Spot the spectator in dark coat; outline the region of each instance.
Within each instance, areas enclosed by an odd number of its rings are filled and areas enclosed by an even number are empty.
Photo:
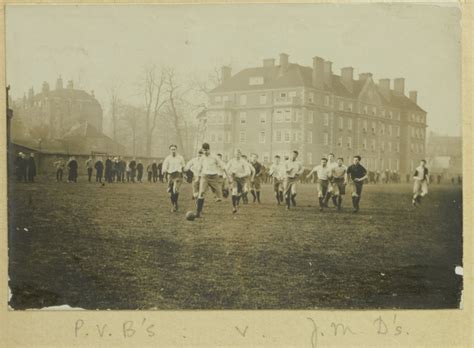
[[[119,160],[120,176],[120,180],[123,184],[125,181],[126,167],[126,163],[119,155]]]
[[[31,153],[29,158],[27,162],[27,167],[28,181],[30,182],[34,182],[34,179],[37,173],[36,165],[34,157],[34,153]]]
[[[76,160],[74,156],[71,156],[71,157],[67,165],[68,169],[68,182],[72,182],[76,183],[77,182],[77,178],[78,172],[77,174],[78,165]]]
[[[26,165],[27,167],[25,156],[22,152],[19,152],[16,158],[14,163],[15,169],[15,173],[18,181],[27,181],[26,172]]]
[[[129,163],[129,167],[131,172],[131,180],[133,183],[135,182],[136,174],[137,167],[136,160],[134,157]]]
[[[111,183],[112,183],[112,169],[113,165],[112,161],[110,157],[109,156],[105,162],[105,178],[106,182]]]
[[[140,160],[139,159],[137,166],[137,178],[138,182],[142,182],[143,175],[144,169],[144,167]]]
[[[157,166],[158,172],[159,180],[162,184],[163,180],[163,170],[162,172],[163,163],[161,160],[160,162]]]
[[[98,158],[98,160],[96,161],[94,166],[96,171],[96,182],[102,183],[103,172],[104,170],[104,165],[102,159],[103,158]]]
[[[147,166],[147,172],[148,178],[148,182],[151,183],[152,181],[153,176],[152,165],[150,162]]]
[[[152,175],[153,181],[155,184],[158,180],[158,166],[155,159],[154,161],[153,159],[152,168],[151,166],[152,171]]]

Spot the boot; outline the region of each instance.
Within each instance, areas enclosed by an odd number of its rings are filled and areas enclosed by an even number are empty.
[[[332,199],[333,205],[336,207],[338,207],[338,196],[334,196],[333,194]]]
[[[294,207],[295,205],[296,207],[296,199],[295,201],[296,194],[292,194],[291,197],[291,201]]]
[[[171,193],[170,196],[170,200],[172,204],[172,212],[175,212],[176,211],[175,208],[176,210],[175,205],[175,193]]]
[[[279,206],[281,202],[280,199],[280,195],[278,191],[274,193],[276,194],[275,195],[277,202],[277,203]]]
[[[330,198],[330,194],[328,193],[326,193],[325,197],[324,195],[323,203],[323,207],[329,208],[328,203],[328,202]]]
[[[255,190],[251,189],[253,190],[250,191],[253,197],[253,202],[255,203],[257,199],[256,195]]]
[[[287,205],[286,209],[289,210],[291,205],[291,199],[289,193],[286,198],[286,205]]]
[[[242,194],[242,198],[243,204],[248,204],[248,199],[247,194],[248,196],[248,192],[246,192]]]
[[[201,217],[201,213],[203,209],[204,202],[204,198],[198,198],[197,201],[197,207],[196,218],[197,218]]]
[[[280,197],[280,201],[283,202],[284,202],[284,196],[283,191],[280,191],[279,193]]]
[[[178,209],[178,203],[179,193],[175,193],[175,197],[174,201],[175,200],[174,204],[176,212]]]
[[[324,199],[323,197],[319,197],[319,211],[323,211],[324,203]]]
[[[338,198],[338,203],[337,201],[338,205],[337,206],[338,210],[341,210],[342,208],[342,198],[340,195]]]
[[[237,211],[237,204],[238,196],[232,195],[232,199],[233,213],[236,213]]]
[[[260,191],[256,191],[257,202],[260,204],[261,203],[260,198]]]
[[[354,212],[357,212],[357,198],[356,196],[352,196],[352,202],[354,210]]]
[[[236,196],[236,205],[238,206],[240,203],[241,198],[241,194],[240,194]]]

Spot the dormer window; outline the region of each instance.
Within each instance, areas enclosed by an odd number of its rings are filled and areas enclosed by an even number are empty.
[[[262,77],[250,77],[249,81],[249,85],[263,85],[264,83],[264,78]]]

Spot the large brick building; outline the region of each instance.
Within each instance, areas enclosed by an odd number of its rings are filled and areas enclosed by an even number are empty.
[[[417,91],[411,91],[406,97],[403,77],[395,79],[392,87],[389,79],[381,79],[376,84],[370,73],[362,73],[354,80],[352,67],[341,68],[341,76],[333,74],[331,62],[315,56],[311,67],[290,63],[288,54],[281,54],[279,64],[275,65],[275,59],[265,59],[260,67],[244,69],[232,77],[230,68],[222,67],[222,84],[211,91],[209,103],[205,117],[201,117],[201,139],[210,142],[214,151],[222,152],[225,158],[230,158],[237,147],[245,153],[257,153],[264,162],[270,162],[275,154],[288,155],[294,149],[298,150],[305,165],[312,165],[319,162],[320,157],[332,152],[348,161],[355,154],[361,154],[364,164],[371,170],[396,170],[402,173],[410,172],[425,155],[426,112],[417,105]]]

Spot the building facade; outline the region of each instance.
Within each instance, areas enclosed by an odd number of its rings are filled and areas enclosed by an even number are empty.
[[[361,74],[354,80],[352,67],[341,68],[341,76],[333,74],[331,62],[315,56],[311,67],[290,63],[287,54],[281,54],[279,64],[275,65],[275,59],[265,59],[261,67],[245,69],[232,76],[230,68],[222,67],[222,84],[211,91],[209,103],[205,117],[200,117],[201,138],[210,143],[214,151],[223,153],[224,158],[231,158],[236,149],[241,149],[243,153],[256,153],[264,163],[271,162],[274,155],[287,156],[294,150],[299,150],[301,160],[308,166],[318,163],[321,157],[332,152],[347,162],[358,153],[369,170],[395,170],[401,173],[406,173],[414,169],[425,154],[426,112],[417,105],[417,91],[412,91],[406,97],[403,77],[395,79],[393,90],[389,79],[382,79],[375,83],[370,73]]]
[[[426,151],[426,155],[429,167],[432,173],[441,174],[445,175],[447,177],[462,175],[462,138],[459,136],[449,136],[437,134],[431,131],[427,138]]]

